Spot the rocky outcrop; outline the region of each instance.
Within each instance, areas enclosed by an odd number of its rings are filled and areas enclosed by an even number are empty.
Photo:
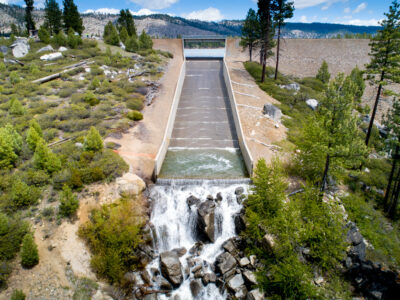
[[[308,99],[307,101],[306,99],[306,103],[312,110],[316,110],[319,104],[319,102],[315,99]]]
[[[290,83],[292,84],[282,85],[278,86],[283,89],[298,91],[300,91],[300,85],[297,83]]]
[[[217,269],[222,275],[226,273],[236,267],[237,263],[235,258],[228,252],[224,252],[217,257],[216,261],[216,265]]]
[[[263,113],[276,122],[280,122],[282,115],[282,111],[278,108],[275,106],[271,104],[265,104],[263,109]]]
[[[160,256],[160,267],[162,275],[171,283],[174,288],[179,287],[183,280],[182,268],[181,264],[179,260],[179,257],[176,252],[170,251],[166,251],[168,252],[161,253]]]

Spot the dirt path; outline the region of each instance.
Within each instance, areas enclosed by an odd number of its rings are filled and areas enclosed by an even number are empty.
[[[264,104],[274,104],[279,103],[268,95],[258,87],[255,81],[249,73],[245,69],[243,63],[244,56],[241,55],[241,50],[233,39],[228,39],[227,44],[227,61],[229,72],[231,77],[232,85],[236,100],[246,142],[252,155],[254,162],[263,157],[268,162],[276,155],[276,148],[271,145],[286,138],[286,129],[282,124],[278,124],[265,116],[262,112]]]
[[[161,88],[158,95],[154,100],[152,105],[146,107],[143,111],[144,119],[140,122],[120,139],[110,138],[106,139],[106,142],[112,141],[121,145],[118,152],[130,166],[130,171],[136,174],[146,180],[150,180],[154,167],[154,160],[162,141],[170,110],[181,66],[183,62],[182,51],[182,44],[180,39],[155,39],[153,48],[171,52],[175,57],[171,59],[160,82]]]

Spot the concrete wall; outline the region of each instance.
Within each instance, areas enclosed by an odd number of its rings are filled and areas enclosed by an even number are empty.
[[[186,62],[184,61],[182,65],[179,77],[175,91],[174,97],[167,124],[163,140],[159,150],[155,159],[155,163],[153,175],[153,179],[155,182],[161,170],[161,168],[167,152],[174,125],[175,120],[183,85],[185,77],[186,69]]]
[[[232,110],[233,120],[234,118],[235,127],[239,142],[240,149],[247,169],[250,176],[252,176],[253,172],[253,159],[248,147],[245,141],[240,119],[239,113],[237,109],[235,96],[233,90],[230,77],[228,68],[225,59],[224,60],[223,69],[223,73],[225,82],[227,89]]]

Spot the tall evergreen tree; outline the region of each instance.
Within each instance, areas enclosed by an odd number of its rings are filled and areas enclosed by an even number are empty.
[[[320,69],[319,69],[317,74],[316,77],[318,79],[322,82],[326,84],[328,84],[330,79],[330,75],[327,62],[324,60],[321,65]]]
[[[400,101],[394,98],[393,108],[389,112],[385,121],[385,125],[388,129],[388,136],[387,140],[390,151],[391,149],[392,166],[388,181],[383,204],[385,211],[389,213],[389,216],[393,217],[396,211],[400,190],[400,171],[398,167],[398,164],[400,160]]]
[[[32,0],[24,0],[26,5],[25,12],[25,18],[26,26],[28,33],[28,35],[31,30],[35,30],[35,23],[33,19],[32,13],[34,9],[34,1]]]
[[[294,6],[294,2],[289,2],[286,0],[277,0],[277,5],[278,5],[276,14],[274,16],[274,21],[276,25],[278,30],[277,33],[277,47],[276,62],[275,75],[274,79],[277,80],[279,64],[280,43],[281,33],[281,29],[285,24],[285,20],[293,17]]]
[[[117,21],[118,25],[118,29],[120,33],[122,29],[122,28],[126,28],[127,31],[129,36],[137,36],[136,28],[135,26],[133,17],[129,9],[125,9],[124,11],[123,8],[120,12],[119,17]]]
[[[105,26],[103,35],[103,39],[106,44],[118,46],[120,41],[119,36],[117,30],[110,20]]]
[[[46,0],[45,5],[45,20],[44,25],[47,29],[49,31],[50,35],[54,35],[58,33],[62,28],[62,12],[59,7],[58,2],[55,0]]]
[[[243,24],[242,31],[242,35],[240,43],[243,48],[247,48],[248,46],[249,52],[249,56],[251,62],[252,60],[252,56],[253,50],[257,45],[259,41],[260,36],[259,35],[260,31],[259,26],[259,21],[256,13],[253,9],[249,9],[247,16]]]
[[[71,28],[76,32],[80,34],[81,35],[84,29],[83,22],[81,17],[78,11],[78,9],[73,0],[63,0],[64,9],[63,10],[64,31],[66,32]]]
[[[358,136],[357,118],[352,114],[354,97],[354,85],[349,77],[345,78],[343,74],[340,74],[328,85],[324,99],[322,99],[316,114],[310,117],[299,140],[299,146],[301,153],[299,158],[305,173],[312,180],[319,180],[321,183],[321,193],[324,193],[330,171],[337,172],[341,170],[344,166],[351,167],[361,161],[366,152],[366,147]]]
[[[373,83],[378,84],[378,89],[373,109],[365,142],[368,146],[376,113],[383,87],[389,83],[400,83],[400,5],[397,0],[394,0],[391,5],[388,13],[385,13],[386,18],[381,23],[382,28],[371,41],[370,45],[371,49],[370,56],[372,56],[371,62],[367,67],[367,72],[372,78]]]
[[[260,25],[261,42],[260,61],[262,65],[262,73],[261,82],[265,82],[266,66],[267,57],[272,54],[271,50],[274,45],[273,36],[274,36],[273,23],[273,18],[275,13],[277,9],[277,0],[258,0],[258,14]]]

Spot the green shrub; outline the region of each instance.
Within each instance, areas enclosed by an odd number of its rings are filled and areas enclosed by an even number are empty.
[[[89,89],[94,90],[95,90],[100,87],[100,82],[98,78],[96,76],[92,81],[90,87],[89,85]]]
[[[153,45],[153,42],[150,36],[146,34],[144,30],[143,30],[139,38],[140,44],[140,48],[145,50],[152,49]]]
[[[28,186],[25,182],[18,178],[15,178],[11,186],[10,197],[12,207],[17,208],[26,207],[37,203],[38,199],[39,199],[40,193],[33,187]]]
[[[38,36],[40,40],[40,41],[46,44],[49,44],[51,40],[50,34],[44,26],[39,27]]]
[[[91,92],[87,92],[84,96],[84,98],[83,98],[85,102],[92,106],[94,106],[100,103],[99,99],[92,93]]]
[[[53,39],[53,43],[60,47],[61,46],[67,46],[67,38],[62,30],[60,30],[58,34],[55,35]]]
[[[0,260],[0,289],[6,288],[7,286],[7,281],[12,271],[12,269],[8,262]]]
[[[10,81],[12,85],[15,85],[20,82],[20,78],[17,72],[16,71],[12,71],[9,76]]]
[[[126,45],[126,51],[131,52],[137,52],[140,48],[140,44],[138,39],[136,38],[138,37],[132,36],[134,37],[129,37],[126,42],[125,47]]]
[[[69,87],[65,88],[61,90],[60,91],[58,95],[62,98],[66,98],[71,96],[75,91],[75,89],[71,88],[67,88]]]
[[[23,221],[19,215],[14,215],[10,217],[0,212],[0,261],[3,261],[13,259],[19,251],[22,240],[25,234],[27,233],[29,226],[27,222]]]
[[[76,196],[72,192],[70,188],[66,185],[64,185],[63,190],[61,193],[60,198],[59,214],[64,217],[70,217],[74,215],[79,207],[79,202]]]
[[[104,75],[104,70],[103,70],[97,66],[92,66],[90,70],[91,74],[91,75],[96,76]]]
[[[68,31],[67,42],[68,46],[72,49],[74,49],[78,47],[78,46],[82,44],[82,40],[80,36],[81,35],[75,35],[75,31],[71,28],[70,27]]]
[[[39,263],[39,256],[37,246],[31,233],[27,233],[24,237],[22,241],[21,252],[21,265],[26,268],[31,268],[33,267]]]
[[[26,298],[26,296],[22,290],[14,290],[11,296],[10,300],[25,300]]]
[[[110,20],[106,25],[104,29],[104,31],[103,38],[105,43],[110,45],[119,46],[119,42],[120,42],[119,36],[117,30]]]
[[[33,75],[38,75],[36,74],[40,73],[40,71],[37,65],[33,63],[30,65],[30,73]]]
[[[7,125],[0,129],[0,169],[6,169],[11,168],[16,165],[17,160],[22,148],[22,138],[11,125]]]
[[[129,199],[123,199],[116,203],[109,205],[104,205],[99,209],[95,209],[91,212],[90,221],[84,225],[79,230],[79,235],[86,240],[91,249],[93,256],[91,260],[91,265],[100,277],[104,277],[113,283],[117,283],[121,281],[125,272],[134,270],[139,264],[138,259],[132,254],[137,247],[144,242],[141,233],[144,221],[141,216],[137,216],[137,201]]]
[[[128,99],[126,103],[127,108],[138,111],[142,110],[144,106],[144,98],[143,96],[139,94],[136,94],[131,97],[133,98]]]
[[[134,110],[129,112],[128,111],[127,118],[129,118],[131,120],[135,121],[142,120],[143,118],[143,114],[141,112]]]
[[[100,151],[103,149],[103,141],[100,134],[99,133],[96,128],[92,126],[89,131],[85,139],[84,145],[84,149],[87,151],[91,151],[95,152]]]
[[[40,170],[45,170],[50,174],[55,172],[61,169],[61,162],[58,156],[49,149],[47,145],[43,139],[39,139],[35,151],[33,158],[34,167]]]
[[[13,115],[20,116],[24,114],[25,114],[26,110],[25,109],[21,103],[17,98],[13,97],[10,102],[9,111],[9,113]]]
[[[76,104],[80,103],[84,101],[84,95],[83,95],[80,93],[76,93],[71,95],[71,103]]]

